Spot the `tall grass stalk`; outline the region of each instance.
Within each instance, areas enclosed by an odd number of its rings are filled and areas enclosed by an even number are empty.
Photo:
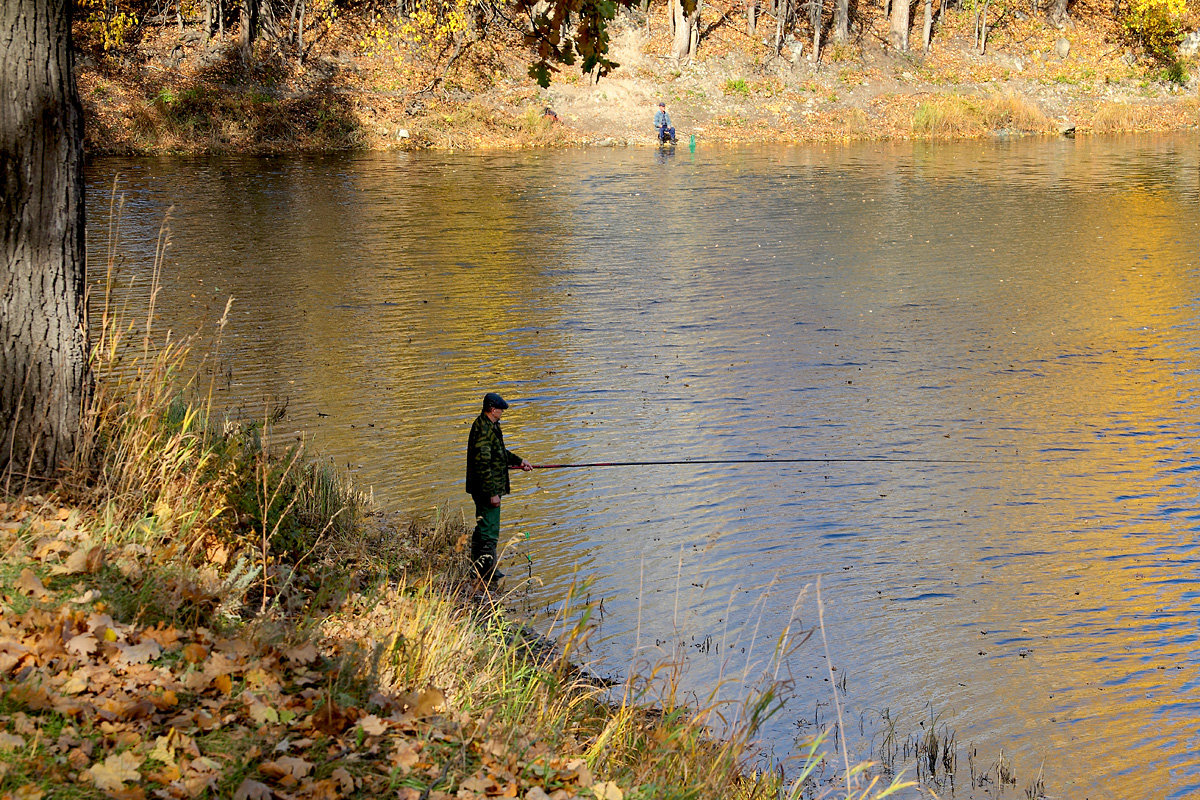
[[[256,423],[215,420],[213,369],[205,387],[201,381],[206,367],[216,362],[232,305],[230,297],[205,353],[198,357],[199,336],[178,339],[171,330],[159,331],[158,308],[164,268],[171,242],[169,210],[156,237],[153,261],[149,266],[143,318],[129,312],[137,276],[122,277],[120,234],[124,201],[113,187],[102,297],[90,298],[100,311],[90,361],[97,388],[85,419],[85,436],[73,483],[88,486],[92,500],[102,507],[104,536],[108,545],[138,544],[146,556],[190,570],[215,570],[219,586],[221,570],[253,552],[259,577],[259,612],[288,588],[299,565],[312,555],[321,539],[331,532],[344,536],[357,523],[364,499],[329,465],[306,464],[302,446],[280,454],[269,446],[271,417]]]

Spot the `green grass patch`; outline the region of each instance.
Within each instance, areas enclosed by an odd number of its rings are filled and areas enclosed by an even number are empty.
[[[722,91],[725,96],[737,96],[748,97],[751,89],[744,78],[730,78],[725,81],[722,87]]]

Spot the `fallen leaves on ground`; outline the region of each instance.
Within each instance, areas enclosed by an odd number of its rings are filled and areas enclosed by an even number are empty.
[[[277,642],[223,636],[204,627],[149,626],[116,618],[98,589],[76,581],[101,569],[107,554],[79,525],[80,514],[71,510],[0,503],[0,542],[12,563],[26,564],[8,586],[0,586],[0,688],[9,712],[0,714],[0,779],[23,787],[11,795],[36,800],[47,785],[88,785],[110,797],[173,800],[218,796],[247,800],[274,798],[313,800],[379,796],[445,798],[519,797],[534,800],[562,800],[582,794],[606,800],[623,800],[624,792],[613,782],[597,782],[583,759],[555,755],[536,742],[494,736],[487,720],[475,720],[455,708],[453,697],[439,687],[404,687],[392,693],[377,687],[360,706],[336,689],[342,667],[331,642]],[[23,777],[16,783],[4,777],[15,770]]]

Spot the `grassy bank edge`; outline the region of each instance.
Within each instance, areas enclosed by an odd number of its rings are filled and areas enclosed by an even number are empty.
[[[1049,116],[1035,99],[1016,91],[958,90],[925,90],[912,94],[894,93],[870,113],[857,108],[839,107],[814,111],[803,119],[776,124],[734,113],[722,115],[715,122],[687,135],[702,147],[754,144],[801,144],[900,141],[950,141],[1018,136],[1077,136],[1195,131],[1200,125],[1200,100],[1193,96],[1135,103],[1124,100],[1095,99],[1068,122]],[[350,107],[341,108],[338,136],[318,135],[301,125],[280,127],[270,138],[260,138],[253,132],[263,127],[261,115],[288,115],[287,109],[264,110],[237,105],[210,110],[203,115],[214,128],[198,135],[167,116],[150,113],[136,137],[123,136],[111,141],[103,135],[90,135],[86,148],[91,156],[204,155],[266,155],[401,151],[480,151],[655,146],[651,137],[599,136],[546,120],[540,114],[541,102],[514,109],[503,109],[475,100],[437,102],[436,111],[405,121],[402,139],[393,133],[368,130]],[[371,98],[365,93],[352,104],[367,104]]]

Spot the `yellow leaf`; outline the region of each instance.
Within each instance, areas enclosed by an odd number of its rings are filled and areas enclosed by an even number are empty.
[[[597,800],[623,800],[624,796],[623,792],[615,782],[607,781],[603,781],[595,784],[592,788],[593,793]]]
[[[229,695],[232,691],[232,680],[229,674],[223,674],[215,677],[212,682],[217,689],[224,694]]]
[[[170,735],[157,737],[155,741],[155,746],[148,756],[166,765],[171,766],[176,764],[175,748],[171,740]]]
[[[116,755],[111,755],[102,763],[95,764],[87,771],[96,787],[102,791],[117,791],[123,788],[126,781],[139,781],[141,776],[138,770],[142,762],[135,754],[128,750]]]

